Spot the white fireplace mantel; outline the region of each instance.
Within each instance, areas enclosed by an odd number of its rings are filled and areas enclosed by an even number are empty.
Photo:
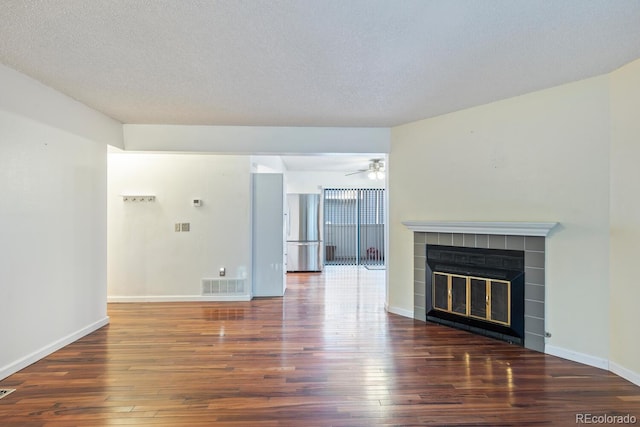
[[[465,221],[404,221],[401,223],[414,232],[429,232],[452,233],[507,235],[530,236],[541,236],[546,237],[554,227],[558,225],[558,222],[487,222]]]

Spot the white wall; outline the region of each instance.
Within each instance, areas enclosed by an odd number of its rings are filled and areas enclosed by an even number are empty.
[[[228,278],[246,278],[250,284],[251,265],[250,156],[215,155],[111,153],[109,157],[109,189],[108,292],[110,300],[197,299],[201,293],[201,279],[217,277],[220,266],[226,268]],[[150,194],[156,196],[156,202],[124,203],[121,194]],[[190,232],[174,232],[174,223],[190,223]],[[203,207],[193,207],[191,201],[195,198],[203,200]]]
[[[610,338],[612,370],[622,375],[640,385],[640,341],[638,337],[638,306],[640,302],[640,290],[637,266],[640,255],[640,175],[638,164],[640,157],[640,121],[638,115],[640,111],[640,59],[611,74],[611,103],[612,125],[611,162],[611,301],[610,307],[611,319],[611,334]]]
[[[385,180],[372,180],[368,179],[366,173],[347,176],[342,172],[296,171],[286,171],[286,189],[287,193],[321,193],[323,188],[369,188],[373,189],[380,188],[385,188]]]
[[[2,86],[2,96],[0,96],[0,110],[9,111],[17,115],[28,117],[42,125],[48,125],[77,136],[116,147],[124,148],[123,128],[120,123],[36,81],[7,67],[0,65],[0,79]]]
[[[258,155],[256,156],[250,156],[251,165],[251,169],[252,173],[279,173],[283,174],[287,171],[283,161],[281,156],[273,155],[269,156],[269,155],[264,156]]]
[[[392,129],[392,147],[389,159],[391,174],[388,187],[390,199],[389,306],[392,311],[411,312],[413,305],[413,255],[412,233],[400,224],[405,220],[553,221],[559,221],[562,225],[547,239],[546,328],[552,335],[546,346],[587,355],[597,361],[606,361],[609,354],[609,153],[609,111],[608,76],[602,76],[402,126]]]
[[[0,323],[0,378],[4,378],[82,336],[108,323],[106,301],[106,141],[121,146],[120,124],[55,91],[13,70],[0,66],[0,205],[0,221],[6,226],[0,227],[0,312],[4,321]]]

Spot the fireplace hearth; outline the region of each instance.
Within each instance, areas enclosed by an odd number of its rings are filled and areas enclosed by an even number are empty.
[[[425,295],[426,320],[470,331],[520,345],[524,345],[524,304],[525,270],[524,251],[448,246],[426,244]]]

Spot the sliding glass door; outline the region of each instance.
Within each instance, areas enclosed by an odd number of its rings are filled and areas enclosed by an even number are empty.
[[[384,265],[384,189],[324,189],[324,223],[325,265]]]

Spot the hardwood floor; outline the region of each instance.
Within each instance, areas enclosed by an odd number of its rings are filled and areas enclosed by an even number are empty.
[[[285,298],[267,298],[238,303],[183,303],[109,304],[111,324],[0,382],[0,388],[18,389],[0,400],[0,426],[93,426],[138,425],[159,426],[288,426],[470,425],[479,426],[576,425],[576,414],[623,416],[629,414],[640,420],[640,388],[611,373],[435,324],[426,324],[383,311],[384,272],[359,268],[329,267],[324,274],[290,274]]]

